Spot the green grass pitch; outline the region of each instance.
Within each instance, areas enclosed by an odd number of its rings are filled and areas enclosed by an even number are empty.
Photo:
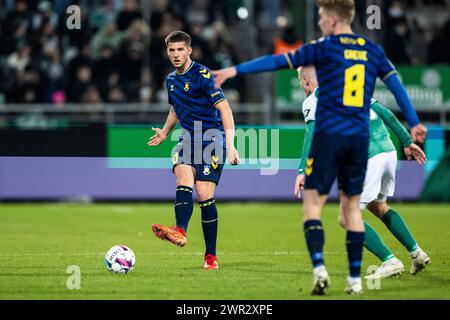
[[[196,206],[188,231],[188,245],[181,249],[156,238],[151,231],[151,223],[172,224],[174,220],[172,204],[0,204],[0,235],[1,239],[0,262],[0,299],[231,299],[311,299],[312,272],[302,230],[302,212],[300,204],[288,203],[218,203],[219,215],[218,253],[220,269],[216,271],[202,270],[204,246],[198,206]],[[450,228],[450,206],[426,204],[393,204],[394,208],[402,214],[422,248],[430,254],[431,262],[425,271],[415,276],[409,274],[410,260],[407,252],[377,219],[365,211],[365,218],[379,231],[386,243],[405,264],[406,271],[401,277],[383,280],[379,290],[369,290],[366,285],[364,295],[348,297],[343,292],[347,270],[346,254],[344,241],[345,233],[337,224],[337,204],[328,204],[323,215],[326,241],[325,248],[325,261],[331,277],[331,286],[327,296],[320,299],[450,299],[450,250],[448,232]],[[134,250],[137,260],[134,271],[126,275],[108,273],[103,262],[105,252],[115,244],[126,244]],[[72,265],[80,266],[81,273],[81,289],[69,290],[66,285],[68,278],[67,268]],[[363,269],[380,262],[368,252],[364,251]]]

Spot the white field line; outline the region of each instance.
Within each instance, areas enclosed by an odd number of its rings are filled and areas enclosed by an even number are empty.
[[[38,257],[43,256],[47,257],[52,256],[103,256],[105,253],[0,253],[0,257]],[[252,256],[265,255],[287,256],[288,255],[306,255],[309,253],[305,251],[301,252],[273,251],[275,252],[220,252],[219,250],[218,255],[248,255]],[[139,256],[160,256],[187,255],[204,255],[204,252],[155,252],[153,253],[140,253]],[[325,255],[344,255],[347,253],[344,251],[340,252],[324,252]]]

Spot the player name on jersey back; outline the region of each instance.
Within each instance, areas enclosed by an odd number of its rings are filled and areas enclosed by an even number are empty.
[[[377,77],[385,79],[396,71],[385,55],[383,49],[368,39],[354,34],[345,34],[325,37],[307,44],[297,50],[286,55],[289,63],[293,67],[309,65],[315,65],[320,89],[317,110],[315,117],[316,123],[315,132],[320,133],[344,135],[352,135],[369,137],[370,128],[369,119],[370,100],[374,90]]]

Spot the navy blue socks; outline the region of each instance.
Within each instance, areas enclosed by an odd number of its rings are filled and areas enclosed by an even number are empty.
[[[361,269],[362,257],[364,241],[364,232],[347,231],[346,240],[346,244],[348,256],[349,266],[349,271],[350,277],[355,278],[359,278],[361,274]]]
[[[209,254],[216,255],[216,247],[218,228],[218,214],[217,209],[214,198],[206,200],[199,203],[201,210],[201,216],[203,233],[205,242],[206,250],[205,256]]]
[[[176,219],[176,226],[184,229],[184,231],[187,231],[188,224],[192,214],[193,210],[193,203],[192,194],[193,190],[191,187],[183,186],[177,186],[176,196],[176,200],[174,204],[174,207]]]
[[[324,237],[324,233],[321,222],[320,220],[309,220],[304,222],[304,232],[308,249],[310,254],[311,261],[314,267],[315,268],[324,265],[323,255]]]

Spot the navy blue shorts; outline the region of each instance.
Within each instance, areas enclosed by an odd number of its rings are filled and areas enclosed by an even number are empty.
[[[368,157],[369,138],[349,136],[322,134],[319,133],[314,135],[307,164],[305,171],[306,176],[305,189],[316,189],[321,196],[329,193],[333,183],[336,178],[338,179],[338,188],[346,194],[350,196],[361,194],[363,189],[367,165]]]
[[[176,166],[181,164],[190,165],[195,169],[196,173],[194,177],[196,181],[210,181],[218,185],[222,172],[226,157],[226,148],[219,144],[212,142],[212,143],[194,147],[194,144],[180,142],[177,146],[172,157],[173,169],[172,168],[173,173]]]

